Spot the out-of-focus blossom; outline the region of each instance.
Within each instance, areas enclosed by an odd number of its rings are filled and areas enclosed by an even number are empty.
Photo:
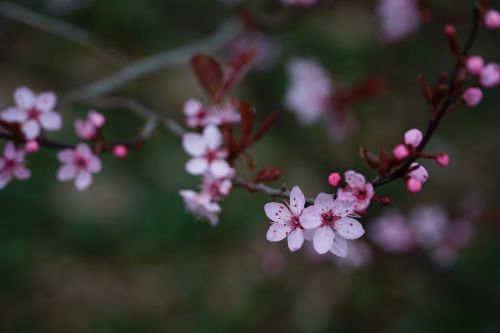
[[[228,60],[229,59],[233,59],[239,55],[254,49],[258,52],[253,62],[252,68],[257,70],[266,71],[275,65],[282,51],[280,41],[267,34],[257,30],[251,29],[246,29],[232,40],[229,44],[226,50]]]
[[[275,202],[267,203],[264,208],[267,216],[273,222],[270,227],[266,236],[269,241],[276,242],[288,237],[288,246],[291,252],[296,251],[302,247],[304,240],[303,227],[299,221],[305,206],[305,198],[303,193],[298,186],[294,186],[290,194],[290,203],[287,205]]]
[[[481,101],[483,97],[483,94],[480,88],[474,87],[465,90],[463,94],[463,99],[466,105],[470,107],[474,107],[478,105]]]
[[[414,244],[412,230],[407,224],[403,215],[399,211],[393,210],[389,210],[382,214],[374,221],[373,221],[368,234],[375,244],[387,252],[396,253],[402,253],[411,250]]]
[[[380,23],[380,33],[384,42],[394,42],[403,38],[415,32],[419,27],[421,23],[421,19],[416,0],[379,0],[377,10]]]
[[[90,147],[84,143],[80,143],[73,149],[66,149],[59,151],[57,156],[62,166],[58,169],[57,177],[59,181],[69,181],[74,179],[75,187],[81,191],[85,190],[92,184],[92,175],[101,171],[102,167],[100,159],[95,155],[93,153]]]
[[[183,199],[188,211],[190,212],[198,218],[206,220],[213,226],[217,226],[219,219],[218,215],[221,210],[220,205],[213,201],[213,199],[211,195],[205,192],[197,192],[190,190],[180,190],[180,195]]]
[[[480,75],[483,68],[484,68],[485,62],[484,64],[484,59],[480,56],[471,56],[467,59],[466,63],[466,67],[469,73],[473,74],[474,75]]]
[[[25,154],[23,150],[17,148],[13,142],[7,142],[4,148],[4,153],[2,157],[0,157],[0,189],[2,189],[10,182],[14,179],[23,180],[29,179],[31,176],[31,171],[25,166],[24,162]]]
[[[186,163],[186,169],[190,174],[197,175],[201,175],[209,171],[216,177],[227,177],[231,171],[231,168],[225,159],[227,156],[227,151],[221,148],[223,141],[222,132],[214,125],[210,125],[205,127],[202,134],[192,132],[184,134],[183,139],[183,146],[186,152],[193,157]]]
[[[488,88],[492,88],[500,84],[500,65],[499,65],[495,63],[488,63],[482,70],[480,76],[480,82],[483,87]]]
[[[362,212],[369,206],[370,202],[374,195],[374,191],[373,187],[371,183],[366,182],[365,177],[361,174],[357,173],[351,170],[345,173],[345,180],[347,184],[344,188],[339,188],[337,192],[338,199],[354,203],[354,210],[357,212]]]
[[[75,120],[74,126],[76,134],[80,138],[84,140],[90,140],[96,137],[98,131],[105,123],[105,117],[100,113],[93,110],[88,113],[86,120],[79,119]]]
[[[317,3],[319,1],[317,0],[281,0],[284,5],[291,6],[295,5],[300,6],[311,6]]]
[[[313,206],[307,207],[300,218],[300,224],[306,229],[316,229],[313,240],[314,249],[321,255],[329,251],[338,256],[347,257],[348,249],[347,239],[351,240],[360,238],[364,234],[364,230],[361,224],[356,220],[348,216],[354,213],[354,204],[350,202],[345,202],[338,199],[334,200],[331,194],[320,193],[316,198]]]
[[[27,140],[32,140],[39,136],[41,129],[52,131],[59,130],[62,126],[62,120],[60,114],[54,111],[57,99],[56,95],[52,92],[44,92],[37,95],[30,89],[26,87],[20,87],[15,90],[14,97],[16,105],[7,109],[0,114],[0,118],[7,122],[13,122],[20,123],[22,131]]]
[[[285,104],[288,109],[296,114],[300,122],[306,124],[310,124],[314,122],[330,108],[331,97],[333,90],[333,85],[328,75],[320,65],[314,60],[303,58],[295,58],[287,63],[287,69],[290,79],[290,81],[285,98]]]
[[[474,229],[471,223],[466,220],[458,220],[456,221],[452,221],[449,226],[446,234],[443,240],[431,251],[431,256],[437,264],[443,267],[447,267],[453,264],[456,260],[460,251],[464,249],[471,241],[474,235]]]
[[[342,267],[349,269],[356,270],[361,269],[367,266],[372,262],[373,258],[373,253],[371,248],[366,242],[358,240],[349,243],[349,252],[348,256],[344,258],[336,257],[338,264]]]
[[[327,129],[329,134],[333,141],[339,143],[345,140],[354,132],[358,129],[358,122],[356,118],[350,113],[350,109],[346,109],[342,110],[332,108],[326,113],[326,117]]]
[[[430,206],[417,207],[410,212],[408,219],[410,225],[414,233],[415,242],[424,248],[429,248],[434,246],[442,240],[445,234],[448,223],[448,217],[446,212],[443,207],[436,205],[428,205]]]
[[[206,193],[210,195],[214,201],[218,200],[228,195],[232,187],[232,182],[230,179],[234,174],[234,169],[229,175],[230,177],[223,178],[219,178],[214,176],[209,172],[204,174],[202,182],[202,192]]]
[[[126,146],[121,144],[117,144],[119,145],[114,146],[112,150],[112,154],[117,158],[125,158],[128,154],[128,150]]]
[[[486,27],[490,29],[496,29],[500,28],[500,13],[496,10],[491,9],[486,12],[484,16],[483,21]]]
[[[205,108],[200,101],[195,99],[189,99],[184,103],[183,110],[186,117],[186,122],[188,126],[192,128],[203,127],[210,125],[217,125],[232,124],[240,122],[241,116],[237,111],[237,105],[235,100],[229,100],[219,104],[213,105]]]

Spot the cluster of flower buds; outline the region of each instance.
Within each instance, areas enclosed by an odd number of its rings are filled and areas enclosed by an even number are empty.
[[[337,173],[332,173],[328,178],[328,183],[338,189],[334,200],[334,195],[325,193],[318,194],[313,205],[306,207],[306,201],[303,193],[299,187],[295,186],[290,193],[290,201],[282,203],[272,202],[265,205],[264,209],[267,216],[272,222],[267,234],[267,240],[274,242],[287,238],[290,251],[294,252],[301,248],[305,240],[312,241],[315,251],[319,254],[330,252],[339,257],[346,257],[348,253],[348,240],[354,240],[360,238],[364,233],[363,226],[355,219],[366,210],[375,194],[372,185],[365,180],[364,176],[351,170],[345,173],[345,184],[342,183],[342,177]]]
[[[468,58],[466,62],[466,69],[469,74],[478,77],[479,84],[484,88],[494,88],[500,84],[500,66],[496,63],[485,63],[484,59],[480,56],[476,55]],[[479,87],[475,86],[466,89],[463,94],[463,99],[466,105],[470,107],[477,106],[481,101],[483,97],[483,93]]]
[[[57,102],[57,95],[52,92],[45,92],[37,94],[27,87],[20,87],[15,90],[14,95],[15,106],[9,107],[0,113],[0,126],[5,133],[11,137],[12,141],[7,142],[4,148],[4,155],[0,160],[0,188],[4,187],[13,179],[25,180],[31,177],[31,172],[25,165],[25,152],[31,154],[37,152],[42,144],[47,142],[44,131],[56,131],[61,129],[63,124],[61,115],[54,110]],[[97,151],[87,143],[79,143],[73,147],[64,145],[52,145],[56,148],[61,148],[57,155],[58,161],[62,164],[57,173],[57,180],[62,181],[74,180],[75,186],[78,190],[85,190],[92,184],[92,175],[101,171],[102,165],[97,153],[107,149],[111,151],[115,157],[122,158],[127,155],[127,147],[122,144],[111,145],[106,142],[101,132],[106,120],[104,116],[96,111],[91,110],[85,120],[78,119],[73,123],[77,138],[95,143],[95,147],[100,147]]]
[[[423,250],[429,253],[430,257],[439,264],[448,265],[452,263],[457,256],[460,250],[467,246],[473,238],[474,230],[472,223],[468,217],[464,216],[460,216],[454,219],[449,218],[447,213],[443,207],[436,205],[427,205],[414,208],[406,217],[399,210],[393,209],[385,212],[373,221],[368,231],[369,238],[379,247],[385,251],[391,253],[406,253],[417,250]]]

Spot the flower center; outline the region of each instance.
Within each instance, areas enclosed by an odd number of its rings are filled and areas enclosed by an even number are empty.
[[[215,150],[207,150],[204,157],[206,158],[209,163],[213,163],[212,162],[217,159],[217,151]]]
[[[38,109],[34,108],[33,108],[28,111],[28,120],[38,120],[41,113]]]
[[[87,159],[83,158],[84,157],[77,156],[74,160],[74,164],[80,169],[87,169],[88,163]]]
[[[4,160],[4,171],[8,171],[14,169],[17,164],[15,160],[14,159],[10,159],[6,158]]]
[[[333,212],[334,211],[331,210],[324,212],[321,216],[323,224],[324,225],[333,227],[334,223],[339,219]]]

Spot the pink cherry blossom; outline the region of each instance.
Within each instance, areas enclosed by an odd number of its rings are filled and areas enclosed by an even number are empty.
[[[403,38],[411,34],[417,30],[420,25],[421,21],[416,0],[379,0],[377,10],[381,27],[380,28],[381,37],[386,42],[394,42]]]
[[[314,234],[313,245],[317,253],[323,254],[329,251],[338,256],[344,257],[347,256],[348,250],[347,240],[357,239],[364,234],[364,230],[361,224],[353,218],[349,217],[354,211],[354,204],[350,202],[345,202],[338,199],[334,200],[332,195],[324,193],[320,193],[316,198],[313,206],[307,207],[300,218],[300,224],[306,229],[316,229]]]
[[[201,187],[203,193],[206,193],[210,195],[214,201],[219,200],[226,196],[230,193],[232,187],[232,183],[231,179],[234,174],[234,168],[228,177],[220,178],[213,176],[210,172],[204,173]]]
[[[105,122],[105,118],[102,114],[92,110],[88,114],[86,120],[79,119],[75,120],[74,127],[75,127],[75,131],[78,137],[84,140],[90,140],[96,137],[99,129],[103,126]]]
[[[421,165],[417,163],[412,163],[409,169],[411,171],[409,172],[408,173],[408,177],[413,178],[419,181],[423,184],[426,182],[429,176],[427,170]]]
[[[466,66],[468,72],[474,75],[480,75],[481,72],[484,67],[484,59],[480,56],[472,56],[467,59]]]
[[[4,153],[2,157],[0,157],[0,189],[2,189],[10,182],[15,178],[19,180],[25,180],[31,177],[31,172],[24,164],[25,154],[23,150],[17,148],[13,142],[7,142],[4,148]]]
[[[188,211],[194,214],[197,218],[206,220],[213,226],[217,226],[219,219],[218,215],[221,210],[220,205],[215,202],[210,194],[203,192],[197,192],[190,190],[180,190],[180,195],[183,199],[185,204]]]
[[[220,125],[237,123],[241,121],[241,116],[237,111],[237,102],[233,100],[229,100],[218,104],[207,107],[204,107],[200,101],[195,99],[189,99],[184,103],[183,110],[186,120],[187,125],[191,128],[204,127],[208,125]]]
[[[497,86],[500,82],[500,65],[499,65],[495,63],[488,63],[482,70],[480,76],[480,82],[483,87],[487,88],[491,88]]]
[[[62,127],[62,120],[60,114],[53,110],[56,104],[57,98],[53,92],[46,92],[36,95],[33,91],[26,87],[18,87],[14,93],[14,98],[16,105],[7,109],[0,114],[0,118],[7,122],[15,122],[21,124],[21,129],[26,139],[31,140],[39,136],[42,129],[51,131],[58,130]]]
[[[411,228],[406,224],[404,216],[398,210],[388,210],[372,222],[368,234],[375,244],[387,252],[396,253],[401,253],[409,251],[413,246],[413,234]]]
[[[185,150],[192,158],[187,162],[186,167],[187,172],[194,175],[201,175],[209,171],[216,177],[223,177],[228,176],[231,171],[231,167],[225,159],[227,156],[227,151],[221,148],[223,141],[222,132],[214,125],[208,125],[204,129],[202,134],[192,132],[184,134],[183,139],[183,146]]]
[[[416,148],[419,146],[423,138],[423,135],[421,131],[417,129],[409,129],[404,135],[404,141],[405,145],[410,146]]]
[[[330,108],[330,101],[333,90],[333,85],[328,75],[322,67],[314,60],[303,58],[294,58],[288,62],[287,69],[290,79],[286,94],[284,103],[288,109],[296,114],[300,122],[304,124],[311,124],[314,122]]]
[[[410,213],[408,218],[409,224],[413,231],[415,242],[424,248],[429,248],[434,246],[442,240],[448,227],[448,217],[446,212],[441,206],[435,205],[428,205],[415,208]]]
[[[474,107],[478,105],[481,101],[483,97],[483,93],[482,93],[481,89],[480,89],[476,87],[472,87],[465,90],[463,94],[463,99],[466,105],[470,107]]]
[[[294,186],[290,194],[290,203],[288,204],[279,203],[275,202],[267,203],[264,208],[267,217],[273,222],[268,231],[266,236],[268,241],[276,242],[287,238],[290,251],[294,252],[301,248],[304,242],[303,228],[300,222],[300,218],[303,212],[305,205],[305,198],[303,193],[298,186]]]
[[[357,212],[362,212],[369,206],[370,202],[374,195],[373,184],[366,182],[365,178],[363,175],[351,170],[345,173],[345,178],[347,186],[343,188],[339,188],[337,192],[338,199],[354,203],[354,210]]]
[[[488,29],[496,29],[500,28],[500,13],[496,10],[491,9],[486,12],[484,16],[483,21],[485,25]]]
[[[443,239],[435,248],[431,249],[431,255],[434,262],[443,267],[448,267],[454,263],[458,256],[460,251],[464,248],[471,242],[475,232],[471,223],[464,219],[460,219],[451,223],[450,224]]]
[[[102,167],[100,159],[95,155],[93,153],[90,147],[84,143],[80,143],[73,149],[66,149],[59,151],[57,157],[62,165],[58,171],[57,177],[59,181],[67,181],[74,180],[76,189],[80,191],[86,190],[92,184],[92,175],[101,171]]]

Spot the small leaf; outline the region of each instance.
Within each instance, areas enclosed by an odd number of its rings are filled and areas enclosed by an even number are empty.
[[[271,166],[272,167],[267,167],[263,169],[258,173],[254,179],[254,183],[257,183],[268,182],[276,180],[280,177],[281,173],[281,169],[277,167]]]
[[[212,58],[206,55],[202,54],[195,54],[191,59],[191,65],[200,83],[212,99],[217,102],[221,91],[223,86],[223,73],[222,69],[218,63]]]
[[[253,127],[254,119],[253,110],[251,105],[243,101],[239,101],[238,105],[240,112],[241,117],[240,130],[241,131],[240,136],[240,140],[239,144],[242,151],[249,143],[250,135],[252,131]]]
[[[359,154],[363,160],[367,163],[367,165],[374,169],[379,169],[380,167],[380,159],[374,154],[367,150],[364,146],[360,146],[359,149]]]
[[[266,118],[253,135],[251,141],[254,142],[258,141],[267,131],[275,120],[278,114],[278,112],[274,111]]]
[[[257,50],[253,47],[251,50],[241,53],[231,60],[226,69],[224,77],[223,87],[220,92],[220,96],[217,96],[221,99],[225,95],[239,83],[243,78],[246,74],[250,68],[257,54]]]

